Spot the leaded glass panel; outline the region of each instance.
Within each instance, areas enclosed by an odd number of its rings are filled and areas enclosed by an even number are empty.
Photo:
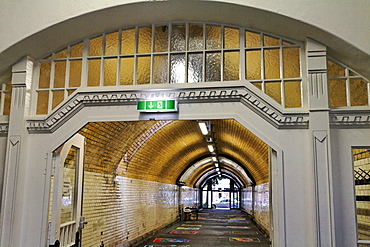
[[[199,82],[203,81],[203,53],[192,53],[188,55],[188,82],[190,83]]]
[[[40,60],[39,67],[37,94],[41,94],[37,98],[37,107],[46,107],[47,110],[36,110],[37,114],[47,114],[59,102],[64,101],[70,93],[81,87],[113,86],[174,83],[190,83],[220,81],[248,80],[265,93],[285,107],[301,107],[301,72],[300,54],[301,44],[257,31],[218,24],[196,23],[162,23],[119,30],[93,37],[66,47]],[[362,105],[364,100],[359,103],[356,95],[353,91],[352,105]],[[54,89],[64,90],[64,99],[61,95],[55,96]],[[361,83],[353,82],[352,88],[360,87]],[[300,95],[292,97],[288,95],[292,93]]]
[[[168,56],[166,55],[156,55],[155,57],[154,55],[153,74],[153,83],[156,84],[163,84],[167,83],[168,79]]]

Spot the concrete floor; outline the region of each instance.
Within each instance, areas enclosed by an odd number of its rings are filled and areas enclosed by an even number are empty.
[[[162,230],[142,244],[138,245],[140,247],[220,247],[233,246],[266,247],[270,246],[270,242],[254,224],[250,221],[245,213],[239,210],[211,209],[202,210],[199,214],[198,220],[182,221]]]

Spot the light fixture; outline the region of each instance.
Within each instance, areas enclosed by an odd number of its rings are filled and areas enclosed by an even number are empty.
[[[208,148],[211,153],[214,152],[214,148],[213,145],[208,145]]]
[[[200,122],[198,123],[200,128],[203,135],[207,135],[208,134],[208,130],[207,126],[205,122]]]
[[[214,156],[213,155],[212,160],[216,162],[217,160],[218,159]]]
[[[215,167],[218,168],[219,164],[217,163],[215,163]]]
[[[217,167],[216,170],[218,172],[221,170]]]

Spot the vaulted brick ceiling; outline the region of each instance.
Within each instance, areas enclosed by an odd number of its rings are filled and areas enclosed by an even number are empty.
[[[87,124],[79,133],[86,137],[86,146],[85,167],[86,171],[103,173],[172,184],[176,184],[177,180],[188,167],[203,158],[211,156],[207,147],[207,143],[199,128],[197,120],[179,120],[177,121],[155,121],[111,122],[95,122]],[[210,120],[214,143],[218,154],[234,161],[247,170],[257,184],[268,182],[268,146],[235,120],[229,119],[222,120]],[[205,172],[213,168],[212,164],[208,164],[192,174],[188,186],[193,186],[197,179]],[[231,167],[224,167],[232,171]],[[246,181],[244,177],[240,180]]]

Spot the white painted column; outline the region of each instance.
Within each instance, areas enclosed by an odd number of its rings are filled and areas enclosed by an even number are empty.
[[[15,64],[12,69],[12,94],[11,109],[9,119],[8,137],[5,164],[1,213],[1,238],[0,246],[4,247],[17,246],[24,246],[25,243],[21,243],[22,229],[24,222],[23,214],[27,212],[27,203],[25,200],[25,181],[27,161],[27,147],[28,135],[25,118],[27,117],[28,113],[30,99],[29,94],[31,82],[33,63],[27,56]]]
[[[332,170],[330,142],[329,107],[329,97],[327,79],[327,68],[326,47],[312,40],[307,39],[307,59],[309,90],[309,106],[310,110],[309,127],[311,139],[313,176],[314,180],[314,197],[315,218],[316,246],[335,246],[335,232],[333,214],[332,183]]]

